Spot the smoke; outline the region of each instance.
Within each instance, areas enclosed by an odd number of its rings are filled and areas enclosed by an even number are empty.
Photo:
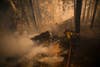
[[[46,43],[42,44],[38,44],[34,45],[32,49],[25,55],[19,60],[19,63],[23,62],[21,63],[26,62],[27,62],[26,66],[29,62],[38,62],[52,65],[53,64],[60,62],[62,62],[64,59],[64,57],[60,56],[63,50],[58,43],[53,43],[47,44],[49,43]],[[33,63],[32,65],[34,65]]]
[[[36,62],[39,63],[37,62],[49,64],[54,64],[58,62],[62,62],[64,59],[64,57],[60,56],[64,51],[63,52],[63,48],[60,47],[59,43],[55,42],[51,43],[50,42],[46,42],[41,44],[36,43],[36,42],[31,40],[31,37],[36,35],[37,34],[31,35],[30,35],[26,33],[22,34],[23,35],[18,34],[18,31],[17,33],[5,35],[1,37],[3,39],[1,39],[2,41],[0,43],[1,47],[0,48],[0,56],[7,57],[5,58],[9,57],[13,57],[11,58],[16,57],[18,57],[18,59],[16,63],[16,64],[20,63],[23,65],[21,66],[26,65],[32,65],[32,66],[36,64]],[[33,64],[30,64],[31,63]]]
[[[8,34],[2,35],[2,37],[0,39],[0,47],[1,45],[0,50],[0,56],[10,57],[13,56],[19,56],[24,54],[25,53],[32,47],[33,43],[30,39],[27,34],[20,35],[16,33],[17,34]]]

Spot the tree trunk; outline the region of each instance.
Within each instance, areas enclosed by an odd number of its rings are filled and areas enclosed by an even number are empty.
[[[89,15],[90,23],[93,15],[93,12],[94,8],[93,10],[94,4],[94,0],[92,0],[90,7],[90,13],[89,11],[90,17]]]
[[[89,15],[91,5],[91,1],[93,0],[89,0],[89,4],[87,5],[89,5],[86,18],[86,23],[90,22],[89,21],[89,19],[90,13]]]
[[[85,20],[85,16],[86,10],[87,0],[85,0],[85,5],[83,9],[83,13],[82,22],[86,21]]]
[[[91,26],[89,27],[93,28],[93,26],[95,18],[97,7],[99,0],[95,0],[95,3],[93,15],[91,22]]]
[[[82,0],[75,0],[75,11],[74,9],[75,13],[75,29],[76,33],[80,33],[80,20],[81,12],[82,4]]]
[[[36,26],[36,21],[34,13],[33,3],[32,0],[29,0],[30,5],[32,12],[32,16],[34,20],[33,22],[34,22]]]

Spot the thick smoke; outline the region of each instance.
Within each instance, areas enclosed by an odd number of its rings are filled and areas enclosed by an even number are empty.
[[[18,55],[16,56],[24,55],[22,54],[26,52],[32,47],[33,43],[27,35],[27,34],[20,35],[16,33],[14,34],[6,34],[2,36],[0,42],[1,40],[0,44],[1,48],[0,46],[0,55],[2,56],[6,56],[4,57],[9,56],[14,56]]]
[[[23,66],[30,65],[34,66],[35,64],[40,63],[50,64],[51,65],[56,63],[61,62],[64,60],[64,57],[60,56],[63,52],[63,48],[60,47],[59,43],[55,42],[51,43],[46,42],[41,44],[36,43],[36,42],[31,40],[31,37],[33,36],[34,38],[35,34],[33,35],[27,35],[29,34],[25,33],[21,35],[17,34],[19,33],[15,33],[11,35],[2,36],[2,40],[0,50],[0,56],[2,56],[6,58],[10,57],[14,58],[12,57],[18,57],[18,59],[14,65],[18,65],[19,63]],[[30,64],[31,63],[33,64]]]

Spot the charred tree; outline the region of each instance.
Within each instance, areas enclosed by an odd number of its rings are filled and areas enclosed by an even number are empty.
[[[94,20],[95,20],[95,16],[97,11],[97,7],[99,0],[95,0],[95,4],[94,8],[93,17],[92,18],[90,27],[93,28]]]
[[[75,0],[75,11],[74,9],[75,13],[75,31],[76,33],[80,33],[80,20],[81,12],[82,4],[82,0]]]

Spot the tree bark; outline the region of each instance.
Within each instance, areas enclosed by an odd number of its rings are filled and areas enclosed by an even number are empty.
[[[82,0],[75,0],[75,11],[74,9],[75,13],[75,31],[76,33],[80,33],[80,22],[81,12],[82,4]]]
[[[89,11],[90,17],[89,15],[90,23],[93,15],[93,12],[94,8],[93,10],[94,4],[94,0],[92,0],[90,7],[90,13]]]
[[[85,0],[85,5],[83,9],[83,13],[82,22],[86,21],[85,20],[85,16],[86,10],[87,0]]]
[[[89,15],[91,5],[91,1],[93,0],[89,0],[89,4],[87,5],[89,5],[86,18],[86,23],[90,22],[89,21],[89,19],[90,13]]]
[[[95,17],[97,10],[97,8],[99,0],[95,0],[95,4],[94,8],[93,17],[92,18],[90,27],[93,28],[93,24],[94,24]]]
[[[36,19],[34,13],[33,1],[31,0],[29,0],[30,5],[32,12],[32,16],[34,20],[33,22],[34,22],[36,26]]]

